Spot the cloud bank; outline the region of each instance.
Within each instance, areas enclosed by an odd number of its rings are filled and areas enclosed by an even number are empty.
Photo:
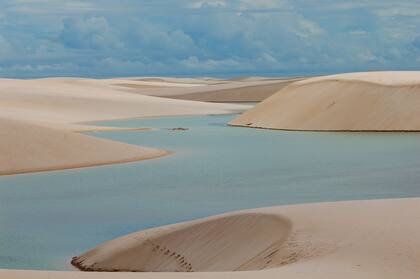
[[[246,75],[303,75],[365,70],[411,70],[420,68],[420,2],[413,0],[392,1],[388,0],[357,0],[353,1],[321,0],[314,1],[292,0],[188,0],[184,1],[168,0],[139,1],[133,0],[110,1],[106,0],[70,1],[62,0],[2,0],[0,4],[0,75],[4,77],[80,76],[98,77],[119,76],[168,75],[208,75],[223,76]]]

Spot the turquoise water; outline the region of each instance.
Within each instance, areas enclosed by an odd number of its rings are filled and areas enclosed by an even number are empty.
[[[220,116],[189,117],[115,121],[105,123],[113,126],[152,127],[162,128],[150,132],[134,131],[94,133],[95,136],[175,151],[174,155],[159,159],[134,163],[82,169],[0,177],[0,268],[41,269],[63,270],[70,269],[68,262],[71,257],[104,241],[135,231],[154,226],[200,217],[232,210],[284,204],[326,201],[405,197],[420,196],[420,133],[328,133],[275,131],[228,127],[224,124],[234,116]],[[188,127],[188,131],[170,131],[166,129],[173,127]]]

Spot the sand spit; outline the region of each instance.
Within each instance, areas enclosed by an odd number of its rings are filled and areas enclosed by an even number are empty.
[[[2,118],[0,122],[0,175],[34,172],[52,170],[75,168],[116,163],[130,162],[154,158],[167,155],[168,152],[151,148],[140,148],[135,146],[102,139],[58,129],[55,129],[25,122]]]
[[[116,80],[98,80],[78,78],[49,78],[45,79],[27,80],[0,79],[0,175],[81,167],[135,161],[154,158],[168,154],[168,152],[113,142],[74,133],[81,132],[120,130],[145,130],[145,128],[126,128],[106,127],[81,124],[85,122],[141,117],[184,115],[196,115],[230,113],[237,112],[247,108],[249,106],[225,104],[217,104],[167,99],[130,93],[111,85]],[[188,88],[188,84],[177,87]],[[157,86],[155,83],[147,86]]]
[[[420,131],[420,72],[369,72],[367,73],[355,73],[312,78],[294,83],[281,90],[252,109],[230,122],[231,125],[261,128],[292,130],[330,131]]]
[[[257,270],[263,268],[271,255],[275,254],[289,234],[291,227],[289,220],[277,215],[253,213],[245,214],[231,214],[190,222],[152,229],[126,236],[106,243],[73,259],[72,264],[82,270],[89,271],[133,271],[154,272],[159,271],[176,272]]]
[[[296,81],[302,80],[302,78],[279,79],[257,78],[242,78],[244,79],[224,80],[195,80],[201,84],[192,83],[175,88],[163,87],[145,87],[145,81],[132,81],[129,83],[121,81],[117,83],[112,83],[116,86],[120,86],[130,88],[133,93],[177,99],[212,102],[259,102],[267,98],[284,87]]]
[[[340,202],[283,206],[237,212],[159,229],[153,229],[146,233],[133,234],[109,242],[84,255],[89,264],[95,266],[89,259],[105,260],[97,265],[107,264],[111,266],[137,264],[132,258],[127,258],[129,253],[143,255],[138,260],[152,268],[160,260],[169,266],[169,262],[164,256],[165,252],[169,256],[182,246],[183,251],[197,256],[199,259],[184,257],[194,270],[194,261],[200,262],[208,256],[200,253],[200,249],[189,250],[188,247],[204,247],[206,253],[212,253],[216,258],[209,258],[213,263],[230,269],[242,261],[247,262],[248,256],[255,253],[255,247],[262,248],[261,243],[268,243],[278,238],[287,237],[279,242],[280,248],[264,256],[259,255],[257,263],[249,269],[265,268],[262,270],[231,272],[149,272],[145,273],[119,272],[54,272],[42,271],[0,270],[0,278],[17,279],[37,279],[41,278],[62,279],[66,278],[97,279],[113,278],[120,279],[136,278],[151,279],[178,279],[182,278],[199,279],[257,278],[320,279],[330,278],[353,279],[393,279],[397,278],[416,279],[420,277],[420,222],[420,198]],[[149,247],[145,244],[145,239],[154,239],[164,244],[164,248],[174,252],[160,251],[152,252],[153,248]],[[210,233],[206,236],[194,234],[195,230],[187,229],[210,221],[217,227],[213,230],[202,225],[199,229],[200,233]],[[219,254],[217,243],[224,243],[225,239],[232,249],[240,249],[240,254],[229,250]],[[143,245],[152,256],[150,262],[145,261],[143,252],[137,249]],[[226,233],[218,233],[219,227],[228,221]],[[252,216],[262,216],[261,220],[254,220]],[[248,226],[254,223],[258,228]],[[238,236],[238,239],[232,237],[232,233]],[[208,239],[209,244],[201,240]],[[226,216],[233,216],[230,221]],[[246,233],[249,228],[252,233]],[[203,262],[203,266],[210,267]]]

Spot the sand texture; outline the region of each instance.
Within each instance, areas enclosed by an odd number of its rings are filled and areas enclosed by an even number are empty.
[[[168,154],[168,152],[150,148],[139,148],[135,146],[97,138],[76,133],[40,126],[30,123],[7,119],[0,119],[0,175],[5,174],[12,174],[50,170],[74,168],[115,163],[129,162],[159,157]]]
[[[264,267],[267,255],[276,252],[289,234],[291,227],[290,222],[285,218],[275,215],[254,213],[227,215],[153,229],[129,235],[104,244],[73,259],[72,263],[81,270],[96,271],[166,271],[171,272],[214,271],[254,270]]]
[[[420,72],[370,72],[362,73],[346,74],[313,78],[294,83],[281,90],[252,109],[230,122],[231,125],[261,128],[292,130],[330,131],[420,131]]]
[[[191,80],[188,80],[189,83],[182,83],[177,87],[170,87],[174,80],[159,81],[153,80],[154,84],[164,84],[167,86],[154,87],[144,86],[152,81],[145,80],[127,81],[112,82],[116,86],[130,88],[129,92],[137,93],[147,95],[165,97],[169,98],[210,102],[259,102],[267,98],[289,84],[303,79],[301,78],[276,79],[264,78],[246,78],[227,80],[203,79],[196,79],[194,84]]]
[[[246,109],[245,105],[217,104],[167,99],[131,93],[111,84],[119,81],[109,80],[99,80],[75,78],[49,78],[36,80],[20,80],[0,79],[0,117],[4,117],[39,123],[47,125],[54,124],[62,124],[104,120],[144,117],[180,115],[197,115],[230,113]]]
[[[200,269],[235,269],[242,264],[251,263],[246,269],[264,269],[249,271],[199,272],[182,273],[176,272],[133,273],[81,272],[18,271],[0,270],[0,278],[17,279],[60,278],[162,278],[166,279],[191,278],[212,278],[216,279],[233,278],[258,278],[323,279],[328,278],[357,279],[415,279],[420,277],[420,222],[420,198],[405,199],[358,201],[282,206],[236,212],[133,234],[108,242],[81,256],[87,266],[99,267],[106,268],[142,266],[150,268],[165,267],[171,270],[181,262],[165,258],[181,250],[184,254],[184,263],[194,271]],[[274,242],[273,247],[279,247],[267,253],[257,253]],[[155,245],[165,249],[153,251],[153,243],[146,244],[148,239],[156,241]],[[228,244],[229,249],[220,251],[222,243]],[[227,225],[226,233],[221,233],[220,228]],[[212,261],[208,265],[205,259]],[[260,216],[260,221],[253,218]]]
[[[160,157],[169,152],[125,144],[75,133],[80,132],[115,130],[121,130],[125,128],[106,127],[82,124],[92,121],[131,118],[138,117],[231,113],[246,109],[244,105],[217,104],[169,99],[130,93],[123,90],[113,85],[114,80],[99,80],[75,78],[47,78],[49,79],[26,80],[0,79],[0,175],[63,169],[135,161]],[[176,85],[172,82],[170,86],[183,88],[196,85],[183,82]],[[162,86],[163,81],[158,83],[150,81],[148,86]],[[128,130],[143,129],[145,127],[136,127]],[[164,86],[169,86],[167,81]]]

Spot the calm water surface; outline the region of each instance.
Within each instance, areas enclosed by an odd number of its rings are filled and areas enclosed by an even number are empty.
[[[95,136],[141,145],[156,147],[173,151],[174,155],[159,159],[135,163],[63,171],[0,177],[0,268],[39,269],[65,270],[72,268],[67,264],[71,257],[102,242],[128,233],[146,228],[238,209],[284,204],[327,201],[406,197],[420,196],[420,133],[327,133],[275,131],[228,127],[224,125],[234,116],[219,116],[187,117],[114,121],[102,125],[142,127],[146,126],[160,128],[151,132],[135,131],[94,133]],[[188,131],[170,131],[165,128],[188,127]]]

